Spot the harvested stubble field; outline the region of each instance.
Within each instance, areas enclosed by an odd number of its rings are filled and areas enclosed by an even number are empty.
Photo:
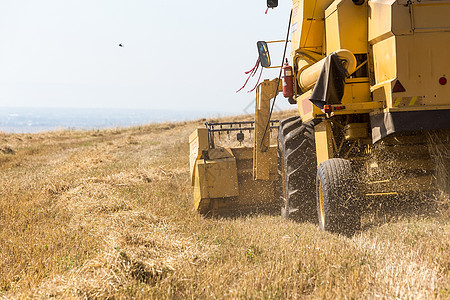
[[[350,238],[319,231],[318,226],[282,220],[279,216],[248,216],[225,219],[204,218],[192,210],[192,192],[189,179],[189,155],[188,136],[202,121],[160,124],[121,129],[93,131],[60,131],[36,134],[0,134],[0,298],[87,298],[204,299],[225,298],[280,299],[310,298],[317,299],[353,298],[393,299],[450,298],[450,229],[447,199],[437,204],[438,211],[428,215],[385,215],[369,217],[362,231]]]

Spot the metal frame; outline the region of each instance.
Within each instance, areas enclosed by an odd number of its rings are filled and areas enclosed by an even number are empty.
[[[246,131],[250,132],[255,130],[255,121],[237,121],[235,122],[205,122],[205,126],[208,130],[209,139],[211,148],[215,148],[214,135],[215,132],[220,132],[218,133],[225,132],[228,134],[233,131],[237,131],[241,132]],[[274,129],[278,129],[279,120],[270,120],[270,130]],[[228,126],[225,129],[224,126]],[[220,128],[214,128],[218,126]],[[235,126],[237,127],[232,127]]]

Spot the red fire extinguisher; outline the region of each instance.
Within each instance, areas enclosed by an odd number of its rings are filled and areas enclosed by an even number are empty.
[[[287,58],[283,67],[282,66],[283,74],[283,96],[286,98],[292,99],[293,97],[293,80],[294,76],[293,75],[293,71],[292,67],[288,65],[288,61]]]

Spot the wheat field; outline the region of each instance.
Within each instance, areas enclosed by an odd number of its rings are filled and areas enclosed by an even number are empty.
[[[0,134],[0,298],[9,299],[37,298],[78,299],[372,299],[450,299],[450,232],[448,198],[429,199],[437,204],[432,213],[392,214],[369,216],[361,231],[350,237],[321,232],[316,224],[302,224],[284,220],[276,215],[245,216],[233,218],[205,218],[192,210],[192,189],[189,178],[189,134],[205,120],[171,123],[105,130],[73,131],[65,130],[35,134]]]

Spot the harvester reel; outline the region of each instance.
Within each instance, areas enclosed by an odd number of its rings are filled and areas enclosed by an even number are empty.
[[[338,158],[334,158],[325,161],[319,165],[317,172],[316,188],[317,210],[320,228],[323,230],[348,235],[353,235],[356,231],[360,229],[360,214],[358,206],[358,191],[357,182],[349,160]]]
[[[314,121],[303,124],[299,116],[294,116],[280,122],[278,137],[278,170],[280,183],[281,209],[281,214],[283,218],[293,219],[299,221],[313,221],[315,218],[315,191],[314,187],[316,168],[316,160],[314,134]]]

